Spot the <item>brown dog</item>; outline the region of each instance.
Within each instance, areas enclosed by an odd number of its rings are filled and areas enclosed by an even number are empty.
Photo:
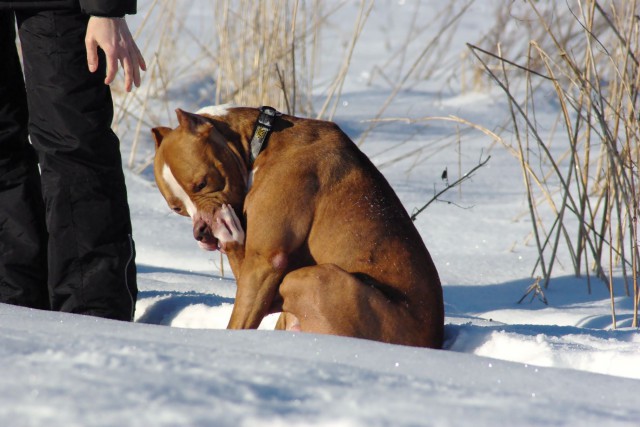
[[[212,107],[193,114],[177,109],[179,125],[176,129],[161,127],[151,130],[156,142],[155,175],[158,186],[170,207],[178,213],[192,217],[195,237],[204,249],[226,252],[237,281],[237,294],[229,325],[230,329],[256,328],[266,314],[283,311],[276,328],[365,338],[390,343],[437,348],[442,346],[444,317],[442,291],[437,271],[420,236],[390,185],[370,161],[334,123],[276,114],[268,109]]]

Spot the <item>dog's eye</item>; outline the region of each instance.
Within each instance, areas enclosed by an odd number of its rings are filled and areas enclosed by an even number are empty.
[[[207,183],[206,179],[203,179],[201,182],[195,185],[194,184],[193,191],[195,193],[199,192],[202,190],[206,187]]]
[[[181,213],[182,209],[181,207],[177,206],[173,207],[172,206],[172,210],[177,213]]]

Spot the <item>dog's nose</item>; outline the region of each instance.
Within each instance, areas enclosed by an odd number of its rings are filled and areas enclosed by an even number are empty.
[[[207,228],[207,224],[203,221],[200,220],[194,224],[193,233],[194,231],[194,238],[198,241],[202,241],[204,238],[206,234]]]

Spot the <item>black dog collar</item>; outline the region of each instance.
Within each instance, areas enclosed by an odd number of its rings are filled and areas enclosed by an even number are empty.
[[[263,149],[271,131],[276,118],[282,114],[270,106],[264,106],[260,108],[260,113],[257,119],[253,135],[250,144],[250,162],[252,164]]]

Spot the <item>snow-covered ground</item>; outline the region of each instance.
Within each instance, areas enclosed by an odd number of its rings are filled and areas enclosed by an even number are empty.
[[[639,425],[640,335],[631,326],[632,299],[623,296],[621,282],[616,293],[617,330],[612,329],[609,294],[603,283],[592,281],[589,295],[586,281],[559,267],[545,294],[548,306],[537,299],[517,303],[530,284],[536,249],[526,241],[530,229],[519,166],[509,154],[483,134],[442,122],[408,124],[396,122],[376,127],[361,146],[391,182],[410,213],[445,186],[440,177],[446,167],[451,181],[489,155],[491,159],[471,180],[446,195],[420,215],[415,223],[431,252],[443,282],[446,310],[446,350],[419,349],[346,338],[270,331],[275,318],[267,318],[259,331],[225,331],[235,292],[235,282],[227,265],[221,273],[219,254],[199,250],[192,237],[190,221],[170,212],[147,171],[140,175],[126,172],[136,242],[140,292],[135,324],[0,305],[0,426],[27,426],[398,426],[449,425],[458,426]],[[403,30],[416,13],[410,2],[377,1],[355,52],[335,119],[356,141],[392,91],[383,78],[369,80],[376,66],[383,66],[394,46],[406,40]],[[508,121],[504,100],[499,93],[462,91],[455,72],[437,74],[400,92],[383,117],[413,117],[456,115],[494,130]],[[464,51],[464,43],[477,41],[500,0],[475,2],[452,35],[444,62],[452,69]],[[332,19],[324,41],[348,39],[357,8],[355,2],[342,8]],[[202,106],[175,88],[171,103],[192,111]],[[423,2],[416,20],[426,20],[440,2]],[[341,57],[326,58],[326,77],[334,76]],[[122,137],[126,159],[132,135]],[[145,135],[142,149],[151,150],[151,139]],[[152,2],[140,1],[142,12]],[[324,87],[318,85],[319,100]]]

